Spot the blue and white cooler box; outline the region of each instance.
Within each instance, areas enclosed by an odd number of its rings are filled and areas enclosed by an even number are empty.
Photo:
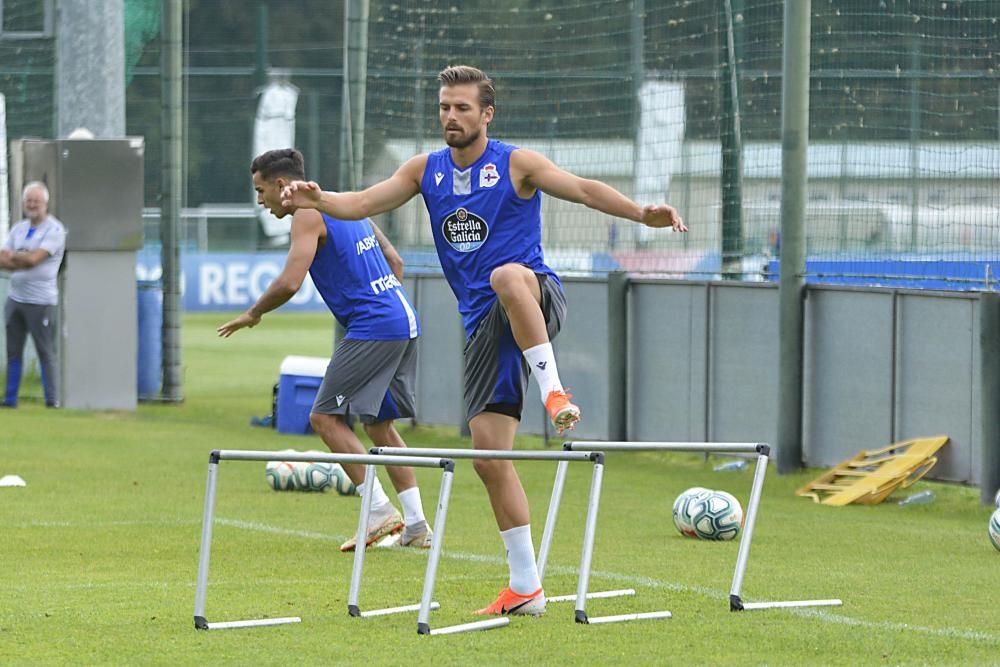
[[[298,434],[308,434],[312,433],[309,421],[309,415],[329,363],[329,358],[320,357],[288,356],[281,362],[277,396],[276,415],[276,430],[281,433]]]

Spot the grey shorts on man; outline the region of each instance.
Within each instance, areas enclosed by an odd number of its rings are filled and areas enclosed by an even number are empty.
[[[414,413],[417,338],[407,340],[343,340],[338,344],[319,389],[312,410],[315,413],[358,417],[365,425],[393,419],[413,417]]]

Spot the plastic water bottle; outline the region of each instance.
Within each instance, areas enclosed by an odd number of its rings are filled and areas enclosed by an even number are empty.
[[[995,504],[999,509],[1000,507],[1000,489],[998,489],[994,499]]]
[[[928,504],[933,503],[936,497],[933,491],[929,490],[925,490],[915,494],[911,495],[897,503],[900,505],[907,505]]]
[[[717,472],[741,472],[747,470],[748,464],[746,460],[738,459],[740,460],[734,460],[723,463],[714,467],[713,470]]]

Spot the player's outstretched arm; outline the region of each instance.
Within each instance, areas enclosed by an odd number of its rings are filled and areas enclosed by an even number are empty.
[[[418,194],[427,156],[418,155],[405,162],[392,176],[362,191],[341,193],[325,191],[315,182],[293,181],[281,191],[282,206],[316,209],[333,217],[348,220],[358,220],[370,217],[398,208]]]
[[[581,204],[607,214],[641,223],[651,227],[671,227],[674,231],[683,232],[689,231],[677,210],[666,204],[641,206],[607,184],[591,179],[585,179],[559,168],[547,158],[537,152],[519,148],[511,156],[512,176],[519,191],[526,189],[538,189],[551,196]]]
[[[321,234],[325,228],[321,216],[313,210],[301,209],[294,213],[291,229],[291,245],[282,271],[271,283],[255,304],[238,317],[218,327],[217,332],[220,337],[228,337],[240,329],[253,327],[260,323],[262,315],[281,306],[294,296],[300,287],[315,256]]]

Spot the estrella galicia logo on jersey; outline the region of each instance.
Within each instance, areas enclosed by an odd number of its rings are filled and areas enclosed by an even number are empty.
[[[489,234],[489,227],[487,222],[480,217],[464,208],[459,208],[453,213],[447,216],[442,223],[442,233],[444,238],[452,247],[460,252],[471,252],[476,250],[484,244]]]
[[[491,188],[499,182],[500,178],[496,165],[492,163],[488,163],[482,167],[479,173],[479,187],[484,188]]]

